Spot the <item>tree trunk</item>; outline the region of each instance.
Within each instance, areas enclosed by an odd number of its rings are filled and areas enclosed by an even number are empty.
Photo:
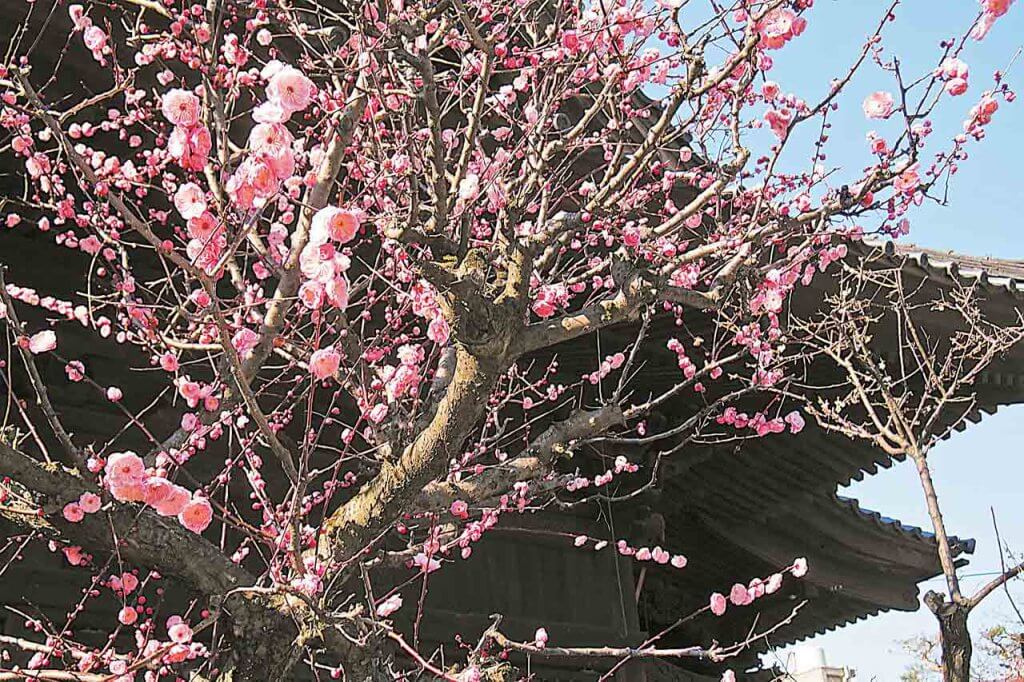
[[[330,626],[318,621],[305,602],[293,596],[245,591],[237,591],[226,599],[223,605],[229,627],[227,654],[224,659],[215,663],[215,669],[207,676],[193,676],[192,682],[280,682],[296,679],[291,670],[300,660],[307,646],[326,651],[324,662],[340,665],[344,672],[344,678],[350,682],[391,682],[395,678],[387,666],[396,654],[385,637],[371,637],[364,631],[357,634],[359,644],[339,635]]]
[[[224,607],[230,614],[231,646],[228,660],[223,661],[220,668],[211,678],[217,682],[251,682],[290,679],[290,671],[298,659],[302,649],[296,642],[301,632],[295,621],[277,609],[272,596],[248,593],[235,593],[226,600]]]
[[[968,620],[969,610],[963,606],[947,603],[942,611],[936,614],[940,627],[940,641],[942,657],[943,682],[969,682],[972,651],[972,644],[968,627]]]

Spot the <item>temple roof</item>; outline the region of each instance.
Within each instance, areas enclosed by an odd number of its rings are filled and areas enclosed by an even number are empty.
[[[788,586],[782,597],[759,601],[745,609],[731,609],[721,620],[676,630],[669,639],[673,644],[714,639],[724,644],[744,639],[755,623],[775,623],[786,619],[794,605],[806,600],[797,617],[748,652],[744,660],[753,665],[756,651],[791,643],[891,610],[913,611],[920,607],[918,583],[942,574],[932,533],[861,507],[858,501],[835,494],[837,489],[893,466],[897,460],[867,442],[851,439],[809,423],[799,437],[778,436],[746,440],[740,444],[690,446],[684,456],[666,461],[662,478],[663,496],[652,508],[665,516],[666,546],[690,557],[686,578],[661,572],[649,578],[649,597],[640,607],[644,629],[657,633],[713,591],[727,591],[731,584],[770,574],[799,556],[806,556],[812,569],[801,583]],[[849,259],[872,258],[878,267],[898,267],[914,281],[943,290],[955,282],[979,285],[987,312],[1017,319],[1024,285],[1024,262],[966,256],[888,242],[851,245]],[[975,423],[1002,406],[1024,402],[1024,352],[1017,347],[986,370],[976,385],[977,407],[967,420]],[[975,549],[975,540],[953,537],[953,548],[961,563]],[[643,381],[656,384],[669,368],[650,366]],[[941,332],[944,321],[936,318],[933,325]]]
[[[787,587],[781,598],[761,601],[756,610],[730,612],[725,618],[677,633],[681,642],[716,639],[724,643],[744,637],[755,614],[763,624],[785,619],[795,604],[808,600],[796,618],[760,647],[789,643],[892,609],[911,610],[918,608],[917,584],[940,573],[931,534],[862,508],[856,501],[836,496],[836,489],[893,465],[893,459],[877,448],[830,433],[810,424],[798,438],[786,435],[745,441],[739,446],[692,446],[683,456],[666,460],[661,500],[652,507],[666,518],[666,548],[686,554],[691,562],[684,572],[652,571],[646,590],[654,602],[639,605],[644,630],[651,631],[678,618],[678,613],[704,602],[711,591],[726,590],[733,583],[768,574],[804,554],[813,568],[805,580]],[[872,256],[941,288],[955,280],[979,283],[992,306],[1011,313],[1018,309],[1024,278],[1022,262],[969,257],[890,243],[852,245],[849,258]],[[75,279],[88,263],[74,254],[53,259],[56,248],[45,234],[14,230],[4,236],[20,256],[9,260],[13,282],[72,297]],[[95,343],[94,332],[72,323],[61,324],[61,345],[70,357],[80,357],[105,382],[137,387],[147,382],[146,372],[126,371],[127,366],[144,367],[148,361],[132,347]],[[72,430],[85,438],[105,439],[125,426],[125,418],[82,386],[65,383],[62,364],[40,357],[43,373],[65,388],[53,397]],[[980,379],[975,422],[1005,404],[1024,402],[1024,367],[1020,351],[999,362]],[[659,381],[672,380],[675,357],[661,346],[661,352],[651,351],[639,380],[653,390]],[[152,414],[170,430],[177,421],[176,410],[159,402]],[[575,352],[592,359],[592,350],[584,344],[560,353],[565,368],[572,367]],[[654,335],[675,334],[672,318],[664,317],[651,324]],[[714,323],[708,316],[690,316],[691,332]],[[672,411],[691,412],[699,403],[680,401]],[[974,541],[963,540],[957,549],[966,555],[973,550]],[[43,271],[37,265],[43,261],[59,266]],[[146,391],[126,390],[126,396],[147,395]]]
[[[885,516],[878,512],[863,508],[857,499],[836,495],[835,500],[839,506],[845,508],[857,518],[870,523],[890,533],[900,540],[909,542],[916,541],[925,543],[929,548],[934,548],[935,535],[916,526],[907,525],[898,520]],[[973,554],[977,542],[972,538],[961,538],[953,536],[949,539],[956,553]]]
[[[992,293],[1000,288],[1018,300],[1024,295],[1024,260],[983,257],[933,249],[910,244],[885,241],[883,242],[868,242],[871,246],[882,248],[890,259],[907,259],[921,271],[931,277],[948,281],[954,278],[980,280]]]

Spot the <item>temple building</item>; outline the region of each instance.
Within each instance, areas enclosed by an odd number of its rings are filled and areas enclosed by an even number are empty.
[[[798,437],[759,438],[721,446],[688,445],[686,450],[663,462],[656,491],[639,503],[601,506],[586,519],[562,514],[503,521],[494,538],[461,567],[439,572],[427,601],[435,610],[439,640],[454,630],[469,638],[487,626],[489,613],[503,613],[502,630],[528,640],[539,622],[547,629],[551,646],[636,645],[670,627],[657,644],[668,648],[740,642],[759,627],[786,623],[727,661],[732,670],[756,670],[759,654],[889,611],[914,611],[921,607],[918,584],[941,574],[934,537],[929,532],[861,507],[857,500],[839,496],[836,490],[899,463],[878,448],[828,432],[811,423]],[[958,281],[979,286],[987,315],[1013,320],[1022,309],[1024,263],[970,257],[889,243],[851,248],[850,259],[870,255],[880,267],[901,267],[907,288],[934,287],[937,293]],[[709,594],[772,572],[804,555],[812,568],[802,581],[787,581],[782,592],[744,609],[731,609],[720,619],[709,615],[675,626],[677,621],[705,603]],[[1017,348],[990,367],[976,386],[978,410],[967,417],[973,423],[1002,406],[1024,401],[1024,349]],[[571,545],[572,533],[613,540],[622,537],[684,553],[690,559],[684,570],[645,564],[609,553],[582,552]],[[722,665],[706,661],[665,661],[647,662],[631,679],[718,679]],[[658,380],[672,382],[673,365],[657,366],[658,357],[650,357],[641,381],[656,393]],[[959,567],[975,549],[975,540],[951,538]],[[553,679],[591,679],[574,658]],[[795,297],[814,300],[817,286],[829,286],[825,276]],[[928,321],[930,333],[948,334],[943,317]],[[748,679],[773,679],[768,671],[748,675]],[[637,587],[643,565],[648,567],[638,599]],[[680,414],[693,414],[695,407],[679,405]],[[601,661],[592,661],[593,670],[601,670]]]
[[[799,437],[768,437],[716,445],[694,443],[662,463],[652,489],[628,502],[503,516],[466,562],[456,561],[430,576],[420,639],[438,652],[435,663],[460,660],[492,622],[492,614],[502,614],[502,631],[512,639],[529,640],[540,625],[548,631],[550,646],[638,646],[660,632],[659,647],[727,645],[746,639],[751,632],[774,628],[725,662],[694,659],[632,660],[614,674],[620,682],[718,680],[725,666],[736,671],[740,680],[770,680],[774,673],[759,668],[762,653],[889,611],[913,611],[921,607],[918,584],[941,573],[933,536],[837,494],[839,489],[900,463],[881,450],[825,431],[810,421]],[[63,554],[39,542],[24,546],[25,528],[12,524],[0,511],[0,634],[23,636],[26,618],[44,618],[60,624],[90,586],[92,571],[69,567]],[[849,259],[875,254],[887,266],[901,268],[907,282],[940,291],[958,281],[976,284],[994,315],[1015,318],[1024,310],[1024,262],[978,258],[889,243],[851,246]],[[155,395],[147,370],[151,359],[132,345],[96,341],[96,331],[71,322],[59,326],[62,354],[85,362],[91,374],[123,389],[128,411],[146,410],[146,427],[161,438],[177,429],[182,411],[166,396]],[[64,300],[76,300],[90,264],[86,258],[54,244],[52,233],[16,228],[0,234],[0,261],[9,283]],[[146,447],[123,412],[98,398],[94,386],[66,381],[64,364],[47,353],[37,358],[56,409],[77,441],[103,443],[120,433]],[[749,607],[677,622],[706,604],[709,594],[774,573],[797,557],[807,557],[810,570],[802,580],[786,580],[781,590]],[[976,386],[978,410],[968,418],[975,423],[1001,406],[1024,402],[1024,348],[1017,348],[988,369]],[[512,658],[521,670],[539,680],[594,680],[609,670],[609,659]],[[636,381],[652,391],[670,387],[679,374],[675,355],[664,348],[675,321],[668,315],[652,322],[652,352]],[[83,641],[104,642],[120,604],[106,591],[76,618],[75,635]],[[614,551],[619,538],[637,545],[655,544],[688,557],[685,568],[638,562]],[[69,93],[96,68],[92,60],[68,58],[54,91]],[[582,339],[557,350],[565,372],[572,373],[574,348],[580,365],[593,358],[593,344]],[[830,277],[819,275],[811,286],[796,289],[794,305],[818,306]],[[2,169],[0,197],[18,197],[24,190],[23,167]],[[700,409],[697,396],[680,397],[662,412],[665,423]],[[686,318],[691,331],[712,330],[713,317],[696,311]],[[962,565],[975,548],[974,539],[954,539],[956,558]],[[574,536],[610,542],[602,551],[574,546]],[[167,579],[165,600],[187,601],[188,593]],[[42,52],[33,66],[48,74],[59,57]],[[38,328],[47,319],[38,309],[25,309],[23,317]],[[11,379],[18,396],[31,393],[16,371]],[[415,581],[405,601],[415,605],[421,585]],[[950,333],[938,315],[932,327],[936,334]],[[628,340],[635,329],[608,330]],[[29,415],[43,423],[33,404],[24,405]],[[628,452],[631,460],[643,463],[643,452]],[[197,478],[204,473],[197,457]]]
[[[759,624],[783,624],[727,661],[730,669],[752,671],[739,679],[771,679],[770,672],[757,672],[761,653],[892,610],[911,611],[920,608],[918,583],[940,574],[934,539],[930,533],[860,507],[857,501],[837,495],[837,489],[897,464],[882,450],[823,431],[811,422],[799,437],[766,437],[720,447],[693,445],[664,463],[656,487],[636,502],[564,512],[507,514],[477,547],[471,560],[453,564],[431,576],[421,637],[454,661],[488,626],[494,613],[503,615],[502,632],[513,638],[529,639],[540,624],[548,630],[551,646],[636,646],[706,603],[709,593],[768,574],[804,555],[811,568],[803,580],[787,580],[781,591],[745,609],[732,609],[719,619],[706,614],[670,629],[658,645],[677,647],[741,642]],[[7,543],[5,558],[20,554],[3,572],[0,602],[17,610],[0,611],[4,633],[21,633],[25,617],[43,615],[59,623],[88,586],[90,572],[68,567],[63,555],[37,543],[22,549],[17,541]],[[1020,310],[1024,263],[939,253],[891,244],[851,249],[851,258],[876,248],[886,263],[901,267],[909,282],[942,289],[957,280],[977,283],[992,311],[1010,315]],[[9,281],[71,298],[75,271],[53,260],[54,246],[43,232],[13,231],[2,236]],[[50,383],[63,388],[51,396],[61,417],[83,442],[102,441],[126,427],[126,416],[97,401],[91,387],[66,382],[62,363],[40,355],[41,370]],[[126,367],[145,367],[148,360],[133,346],[93,342],[92,331],[75,324],[61,325],[62,350],[85,361],[94,375],[117,379],[127,396],[145,395],[146,372],[125,371]],[[1019,349],[992,366],[977,386],[979,411],[969,417],[973,422],[1003,406],[1024,401],[1024,360]],[[616,674],[622,680],[717,680],[723,665],[710,660],[633,661]],[[609,665],[608,660],[548,660],[515,662],[546,680],[592,679]],[[646,539],[689,558],[685,569],[641,563],[613,551],[618,537],[642,545]],[[91,626],[98,637],[119,606],[115,600],[105,597],[93,600],[76,622],[76,635],[88,639]],[[674,354],[650,358],[641,381],[672,381]],[[178,412],[159,400],[149,411],[149,429],[172,431]],[[604,552],[580,549],[571,541],[577,534],[613,542]],[[953,540],[960,564],[974,551],[974,540]],[[25,531],[5,524],[3,537],[22,538]],[[793,295],[812,300],[817,294],[813,285]],[[654,322],[655,333],[670,334],[670,325]],[[186,597],[168,582],[168,599]],[[692,413],[694,406],[679,404],[680,413]],[[571,348],[561,354],[571,366]]]

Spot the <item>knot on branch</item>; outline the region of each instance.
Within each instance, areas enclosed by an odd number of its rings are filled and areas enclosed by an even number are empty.
[[[487,287],[487,262],[479,251],[471,249],[460,264],[453,260],[440,264],[428,261],[418,264],[418,270],[440,293],[440,307],[451,329],[453,338],[472,355],[500,363],[508,354],[517,328],[522,326],[521,314],[517,314],[513,299],[497,299]]]
[[[933,614],[941,620],[950,616],[961,607],[960,605],[946,598],[946,595],[935,591],[929,591],[924,595],[923,600],[925,604]]]
[[[230,616],[232,647],[232,660],[230,665],[239,679],[285,679],[303,650],[298,641],[302,633],[296,623],[306,618],[293,618],[292,611],[285,602],[288,596],[245,590],[231,592],[224,600],[224,609]]]

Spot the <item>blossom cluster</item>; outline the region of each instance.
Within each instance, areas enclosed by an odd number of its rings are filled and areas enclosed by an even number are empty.
[[[991,30],[997,20],[1008,12],[1015,0],[980,0],[983,9],[981,17],[972,31],[971,36],[976,40],[983,40]]]
[[[670,564],[674,568],[680,569],[685,568],[688,562],[686,557],[682,554],[673,554],[659,546],[651,548],[645,546],[639,547],[632,547],[624,538],[615,542],[617,552],[623,556],[631,557],[638,562],[652,561],[657,564],[662,565]],[[573,542],[575,547],[584,547],[593,542],[592,550],[600,551],[610,544],[607,540],[596,540],[585,535],[577,535]]]
[[[760,36],[760,45],[767,49],[780,49],[788,42],[803,33],[807,25],[806,18],[799,16],[789,8],[781,7],[770,11],[766,16],[757,23],[756,29]],[[813,0],[801,0],[797,4],[800,9],[812,7]]]
[[[115,500],[122,502],[143,502],[162,516],[176,517],[181,524],[192,532],[201,533],[207,528],[212,520],[212,506],[207,498],[193,494],[183,487],[170,481],[165,477],[147,469],[143,460],[133,452],[127,451],[113,454],[107,458],[104,468],[104,485]],[[98,510],[98,498],[91,498],[88,507],[81,501],[70,517],[66,506],[65,517],[72,521],[81,520],[79,512],[90,513]]]
[[[752,416],[742,412],[738,412],[735,407],[730,406],[725,409],[722,414],[716,417],[716,423],[723,425],[730,425],[737,429],[751,429],[759,436],[763,436],[773,433],[783,433],[788,426],[790,433],[799,434],[807,424],[799,411],[793,411],[782,417],[768,418],[763,412],[757,412]]]
[[[75,31],[82,33],[82,41],[97,62],[106,67],[106,58],[112,51],[108,44],[108,35],[102,28],[94,24],[92,20],[86,15],[83,6],[79,4],[71,4],[68,9]]]
[[[607,469],[602,473],[595,475],[592,479],[578,475],[570,477],[565,485],[565,489],[570,492],[576,492],[588,488],[592,483],[594,487],[600,488],[609,485],[613,480],[617,476],[624,473],[634,473],[639,470],[639,465],[632,463],[623,455],[618,455],[615,459],[612,468]]]
[[[773,594],[781,588],[783,581],[783,574],[788,571],[794,578],[801,578],[806,575],[808,568],[807,560],[803,558],[797,558],[785,571],[773,574],[766,579],[755,578],[746,586],[740,583],[734,584],[727,596],[717,592],[712,594],[709,600],[710,611],[717,616],[722,616],[726,612],[728,604],[732,603],[736,607],[747,606],[763,596]]]

